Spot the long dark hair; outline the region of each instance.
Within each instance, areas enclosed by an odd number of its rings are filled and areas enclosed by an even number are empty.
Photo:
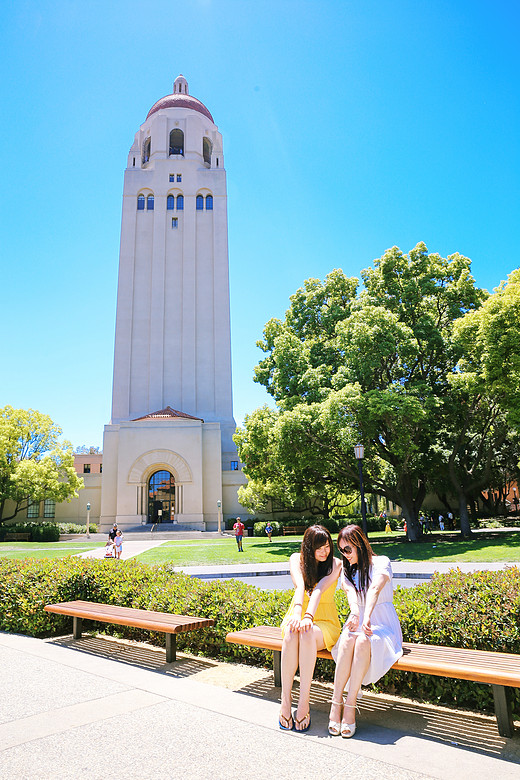
[[[338,548],[343,545],[339,544],[342,542],[356,548],[357,552],[358,560],[357,564],[350,565],[346,557],[342,555],[344,573],[348,580],[355,586],[357,591],[365,593],[370,585],[369,573],[373,555],[373,551],[367,538],[359,526],[353,524],[345,527],[339,531],[337,542]],[[355,584],[354,577],[357,570],[358,574],[358,585]]]
[[[320,525],[314,525],[307,528],[302,541],[300,556],[300,564],[306,591],[310,593],[319,580],[331,573],[333,564],[333,544],[331,536],[328,530]],[[315,551],[329,542],[329,554],[326,560],[322,562],[317,562],[315,556]]]

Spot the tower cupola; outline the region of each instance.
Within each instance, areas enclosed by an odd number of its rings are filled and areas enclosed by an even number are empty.
[[[173,94],[182,94],[189,95],[188,85],[187,81],[181,73],[175,80],[173,88]]]

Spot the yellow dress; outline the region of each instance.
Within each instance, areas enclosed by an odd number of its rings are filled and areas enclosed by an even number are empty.
[[[334,581],[322,594],[314,616],[314,624],[320,628],[323,635],[326,648],[330,651],[337,641],[341,632],[341,627],[334,599],[334,595],[338,581]],[[294,593],[290,606],[281,624],[282,634],[284,637],[285,627],[292,614],[295,598]],[[305,592],[303,601],[302,616],[303,616],[307,608],[309,601],[309,594]]]

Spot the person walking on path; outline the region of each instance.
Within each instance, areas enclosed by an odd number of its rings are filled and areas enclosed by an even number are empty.
[[[115,547],[116,558],[121,558],[122,550],[122,534],[121,530],[118,530],[114,541]]]
[[[290,556],[290,571],[295,590],[291,603],[281,625],[283,641],[281,655],[281,672],[282,684],[279,726],[282,730],[308,731],[311,721],[309,706],[310,690],[318,651],[326,648],[330,650],[338,639],[341,629],[334,598],[338,578],[341,571],[341,561],[333,556],[333,546],[330,534],[323,526],[315,525],[306,529],[300,551]],[[298,667],[300,676],[299,701],[294,717],[291,708],[291,695],[294,678]]]
[[[401,628],[393,602],[392,572],[389,557],[374,554],[367,538],[356,524],[341,529],[336,544],[343,558],[341,585],[347,595],[350,613],[339,639],[331,651],[336,663],[333,695],[328,730],[332,736],[353,737],[356,730],[356,701],[361,685],[368,685],[380,679],[403,654]],[[344,704],[342,695],[347,687],[347,697]]]
[[[114,523],[112,529],[110,530],[108,535],[110,540],[115,543],[115,536],[116,538],[118,528],[116,523]]]
[[[240,517],[237,517],[233,529],[235,533],[236,542],[237,544],[238,552],[243,552],[242,541],[245,528],[244,524],[241,521]]]
[[[265,533],[267,534],[269,542],[273,541],[272,540],[272,533],[273,529],[270,523],[268,522],[265,528]]]

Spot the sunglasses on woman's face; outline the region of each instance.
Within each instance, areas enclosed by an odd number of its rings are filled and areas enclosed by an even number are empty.
[[[346,544],[343,548],[338,545],[339,552],[344,556],[349,555],[352,553],[353,549],[351,546],[347,545]]]

